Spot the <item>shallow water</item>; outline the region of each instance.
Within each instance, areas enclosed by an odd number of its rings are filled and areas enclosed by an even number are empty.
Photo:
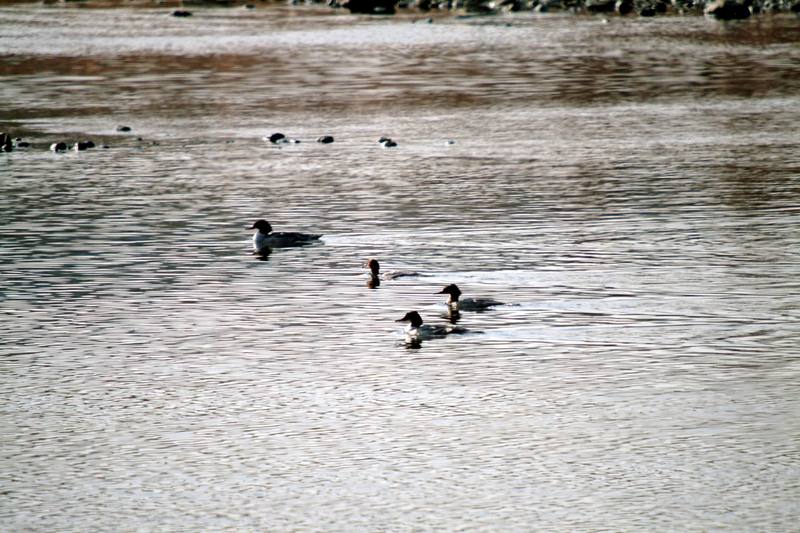
[[[0,126],[33,142],[32,149],[0,155],[0,362],[3,378],[0,524],[9,531],[159,530],[490,531],[793,530],[800,507],[800,324],[800,156],[800,57],[798,19],[778,16],[725,25],[701,18],[621,19],[521,15],[490,18],[359,18],[315,8],[195,9],[191,19],[173,19],[166,9],[75,9],[15,5],[0,10]],[[467,296],[490,296],[509,304],[484,313],[462,313],[459,324],[472,332],[407,348],[397,318],[416,308],[430,324],[448,321],[438,289],[456,282]],[[249,225],[263,216],[278,229],[324,232],[321,245],[276,251],[263,261],[251,256]],[[423,274],[367,288],[364,261],[378,257],[386,270],[415,269]],[[110,148],[60,154],[47,152],[49,142],[93,138]],[[278,130],[305,142],[274,147],[261,139]],[[383,150],[375,140],[389,134],[400,146]],[[325,133],[337,138],[330,146],[312,142]]]

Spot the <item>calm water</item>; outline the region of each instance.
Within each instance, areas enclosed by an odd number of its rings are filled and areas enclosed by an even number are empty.
[[[762,18],[728,26],[696,17],[631,20],[529,15],[468,19],[363,18],[312,8],[197,10],[191,19],[172,19],[168,9],[70,9],[33,6],[0,7],[0,129],[26,137],[34,148],[0,155],[0,410],[0,528],[4,531],[716,531],[791,531],[800,510],[800,23],[793,17]],[[407,348],[396,319],[416,308],[429,323],[446,323],[441,286],[456,282],[467,296],[490,296],[510,304],[482,314],[463,313],[459,324],[472,332]],[[324,232],[322,245],[277,251],[263,262],[250,255],[250,223],[263,216],[278,229]],[[368,288],[363,263],[378,257],[386,270],[416,269],[425,275]],[[108,144],[108,149],[54,155],[45,148],[52,142],[85,138]],[[307,142],[275,147],[260,140],[277,130]],[[385,151],[375,141],[390,134],[400,147]],[[325,133],[337,138],[331,146],[308,142]]]

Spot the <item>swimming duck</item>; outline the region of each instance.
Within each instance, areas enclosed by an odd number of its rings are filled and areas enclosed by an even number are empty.
[[[380,277],[386,280],[392,280],[404,277],[409,277],[418,276],[419,272],[409,271],[396,271],[383,273],[381,277],[380,272],[380,263],[375,259],[373,258],[368,261],[366,265],[370,270],[372,281],[379,281]]]
[[[421,317],[417,311],[410,311],[404,315],[401,319],[396,320],[396,322],[409,322],[405,329],[406,340],[410,342],[415,341],[444,337],[450,334],[462,334],[468,331],[464,328],[452,326],[432,325],[424,325]]]
[[[489,298],[473,298],[459,299],[462,293],[456,284],[449,284],[436,294],[449,294],[447,304],[451,311],[481,311],[499,305],[504,305],[503,303]]]
[[[250,229],[257,229],[253,236],[253,248],[256,253],[261,253],[264,249],[273,248],[300,246],[310,244],[320,239],[321,235],[311,234],[307,234],[296,232],[273,232],[270,224],[267,220],[260,219],[254,223]]]

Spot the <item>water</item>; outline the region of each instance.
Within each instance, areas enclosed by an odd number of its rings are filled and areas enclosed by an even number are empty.
[[[620,19],[525,15],[466,19],[358,18],[321,8],[197,9],[191,19],[173,19],[166,9],[76,9],[27,5],[0,8],[0,126],[33,142],[33,149],[0,155],[0,344],[2,383],[0,529],[11,531],[226,530],[299,531],[625,531],[794,530],[800,506],[800,324],[800,156],[800,52],[796,17],[765,17],[728,25],[700,18]],[[438,290],[456,282],[467,296],[490,296],[510,304],[482,314],[464,313],[458,323],[472,333],[406,347],[397,318],[416,308],[430,324],[447,322]],[[250,255],[250,224],[264,216],[278,229],[325,233],[321,246],[276,251],[263,262]],[[386,270],[415,269],[424,275],[367,288],[363,263],[378,257]],[[91,138],[110,147],[60,155],[45,150],[50,142]],[[274,147],[261,139],[277,130],[306,142]],[[384,151],[375,141],[390,134],[400,146]],[[325,133],[337,138],[331,146],[308,142]]]

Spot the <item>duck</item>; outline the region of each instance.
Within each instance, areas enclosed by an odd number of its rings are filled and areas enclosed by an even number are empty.
[[[381,146],[385,148],[389,148],[396,147],[397,143],[390,138],[385,136],[382,136],[378,141]]]
[[[449,309],[454,312],[463,311],[482,311],[497,306],[506,304],[490,298],[471,298],[459,299],[462,293],[456,284],[449,284],[436,294],[448,294],[449,296],[447,303]]]
[[[272,227],[268,221],[260,219],[254,223],[250,229],[256,229],[253,238],[253,248],[256,253],[262,253],[265,249],[298,246],[309,244],[319,240],[322,235],[314,234],[308,234],[296,232],[273,232]]]
[[[386,280],[392,280],[404,277],[410,277],[419,276],[419,272],[409,271],[395,271],[383,273],[381,277],[379,261],[374,258],[370,258],[366,264],[370,271],[371,280],[378,283],[382,276],[382,278]]]
[[[407,342],[412,342],[436,338],[441,338],[451,334],[460,334],[467,333],[467,329],[461,327],[438,325],[428,325],[423,323],[423,320],[417,311],[409,311],[400,319],[395,322],[407,322],[409,323],[404,330]]]

